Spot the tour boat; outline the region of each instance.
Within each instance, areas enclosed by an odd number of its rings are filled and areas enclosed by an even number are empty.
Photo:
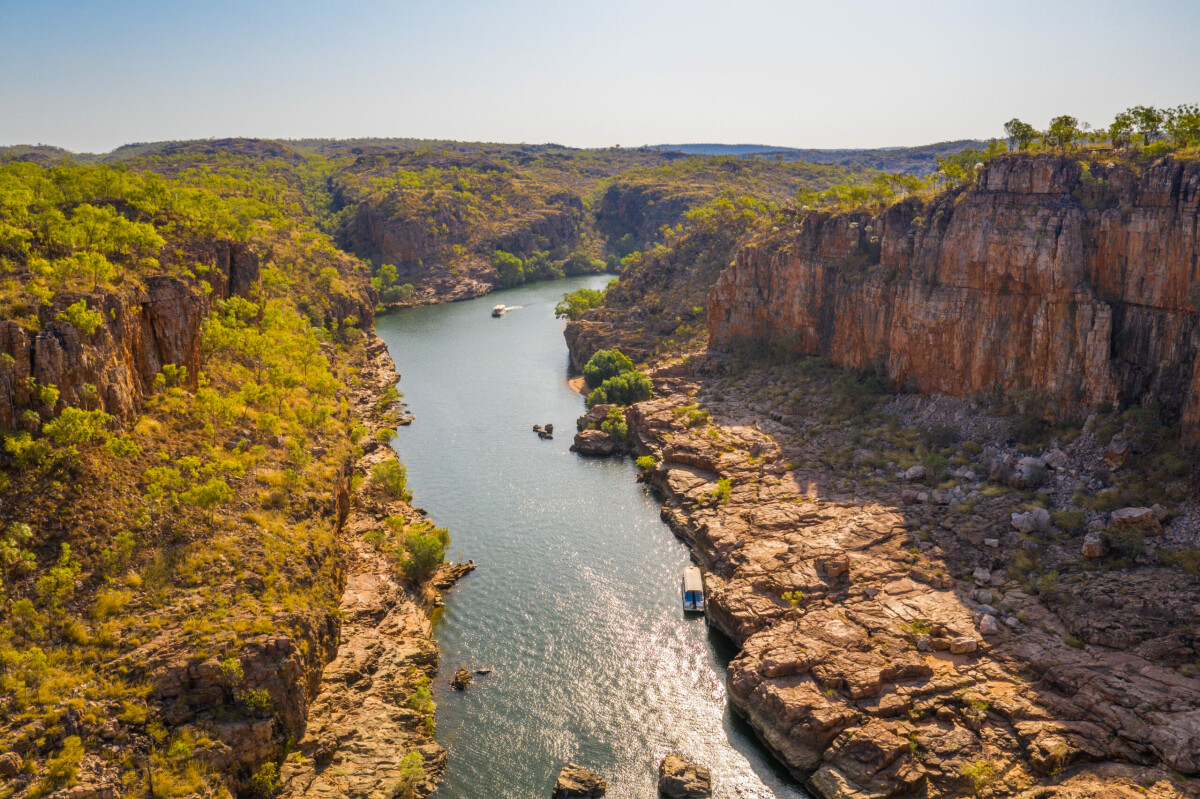
[[[689,612],[704,612],[705,608],[704,588],[701,570],[695,566],[689,566],[684,569],[682,581],[683,609]]]
[[[503,316],[507,309],[505,305],[500,304],[493,307],[492,312],[492,317],[499,317]]]

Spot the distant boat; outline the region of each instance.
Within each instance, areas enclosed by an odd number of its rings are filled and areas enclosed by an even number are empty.
[[[492,316],[497,318],[503,316],[507,309],[505,305],[500,304],[493,307],[492,312]]]
[[[704,586],[701,570],[695,566],[689,566],[684,569],[682,580],[683,608],[685,612],[705,612]]]

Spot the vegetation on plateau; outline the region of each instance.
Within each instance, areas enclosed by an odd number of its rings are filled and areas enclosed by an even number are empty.
[[[327,628],[337,617],[340,560],[334,492],[362,434],[348,404],[356,365],[366,361],[363,327],[371,322],[367,267],[320,230],[313,189],[321,170],[305,159],[188,151],[139,157],[113,165],[11,161],[0,165],[0,317],[33,334],[51,324],[73,327],[88,351],[112,351],[137,324],[138,305],[154,281],[179,280],[202,311],[191,362],[162,364],[131,416],[115,416],[104,385],[56,386],[23,373],[13,351],[0,350],[0,377],[15,399],[15,429],[4,431],[0,445],[0,488],[7,500],[0,509],[0,752],[18,751],[28,795],[45,794],[72,785],[114,735],[125,743],[109,759],[130,795],[169,796],[272,790],[279,785],[274,763],[216,774],[213,758],[223,747],[211,722],[276,718],[301,685],[254,688],[245,677],[267,640],[290,640],[299,670],[321,668]],[[213,693],[182,696],[165,715],[152,688],[150,670],[166,652],[190,665],[213,664]],[[442,560],[444,531],[408,528],[397,547],[397,569],[413,581],[425,580]],[[231,247],[255,254],[258,280],[235,295],[216,254]],[[402,465],[399,474],[380,475],[380,482],[405,497]],[[284,750],[284,726],[275,724],[280,751]],[[396,284],[385,271],[376,290]],[[7,797],[19,784],[9,780],[0,790]]]

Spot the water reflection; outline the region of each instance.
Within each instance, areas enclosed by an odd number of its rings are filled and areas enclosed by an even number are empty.
[[[473,301],[410,311],[380,319],[377,325],[404,376],[400,386],[418,420],[395,440],[419,504],[452,533],[451,554],[480,563],[480,569],[451,594],[435,628],[444,666],[437,687],[439,740],[449,752],[449,768],[438,799],[476,799],[483,796],[522,799],[548,795],[559,767],[572,759],[605,775],[611,797],[653,797],[657,762],[675,750],[713,769],[715,797],[804,797],[728,711],[722,678],[734,646],[698,618],[684,618],[677,584],[688,553],[659,519],[658,505],[633,479],[636,468],[627,460],[589,460],[567,452],[583,401],[564,384],[568,356],[552,308],[564,291],[579,285],[602,286],[608,278],[599,276],[532,286]],[[494,668],[463,694],[450,692],[445,678],[460,666]],[[541,441],[530,428],[552,422],[558,434],[553,441]],[[494,320],[489,311],[498,302],[521,307]]]

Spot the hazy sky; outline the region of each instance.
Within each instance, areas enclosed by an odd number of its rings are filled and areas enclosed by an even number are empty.
[[[876,147],[1000,135],[1003,122],[1016,115],[1040,127],[1062,112],[1100,126],[1128,105],[1200,102],[1200,0],[868,0],[707,2],[703,0],[488,0],[344,0],[269,2],[206,0],[0,0],[0,144],[49,143],[80,151],[103,151],[134,141],[236,136],[289,137],[397,136],[598,146],[693,142],[758,143],[805,147]]]

